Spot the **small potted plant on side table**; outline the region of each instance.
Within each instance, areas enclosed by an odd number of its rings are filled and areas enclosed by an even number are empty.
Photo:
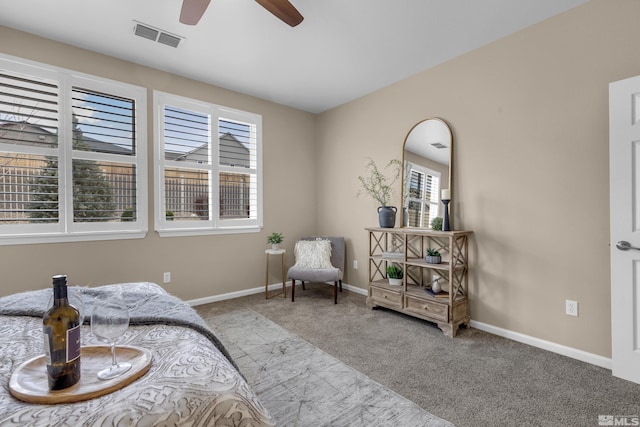
[[[274,232],[267,236],[267,243],[270,243],[272,246],[272,250],[280,250],[279,245],[284,239],[283,233],[281,232]]]
[[[386,269],[389,282],[389,285],[397,286],[402,285],[403,273],[403,268],[397,265],[393,264],[392,265],[388,265]]]
[[[425,261],[430,264],[440,264],[441,262],[441,255],[436,249],[432,248],[428,248],[426,252]]]

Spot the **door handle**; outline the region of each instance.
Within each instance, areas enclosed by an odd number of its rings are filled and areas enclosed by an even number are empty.
[[[616,248],[620,250],[625,251],[630,250],[628,249],[640,250],[640,248],[632,246],[629,242],[625,241],[620,241],[616,243]]]

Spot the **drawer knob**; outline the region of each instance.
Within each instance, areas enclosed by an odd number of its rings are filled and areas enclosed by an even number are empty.
[[[385,295],[382,296],[386,299],[387,297],[386,293]]]

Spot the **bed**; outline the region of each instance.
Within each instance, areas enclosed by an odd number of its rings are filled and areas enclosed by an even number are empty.
[[[9,382],[13,371],[23,362],[42,354],[42,316],[47,307],[52,291],[47,289],[16,294],[0,298],[0,378],[2,385],[0,396],[0,426],[220,426],[273,426],[274,421],[247,383],[222,345],[208,326],[189,305],[167,293],[159,286],[151,283],[121,283],[130,313],[130,327],[117,344],[141,347],[151,351],[152,361],[148,372],[134,382],[109,394],[81,402],[51,405],[26,403],[10,395]],[[93,297],[113,284],[102,287],[81,289],[84,313],[90,313]],[[100,345],[90,333],[89,317],[85,315],[82,336],[83,345]]]

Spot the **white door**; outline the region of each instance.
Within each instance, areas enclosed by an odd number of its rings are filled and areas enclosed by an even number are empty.
[[[640,76],[611,83],[609,87],[610,133],[610,199],[611,281],[612,343],[612,375],[640,384],[640,251],[634,248],[640,248]]]

